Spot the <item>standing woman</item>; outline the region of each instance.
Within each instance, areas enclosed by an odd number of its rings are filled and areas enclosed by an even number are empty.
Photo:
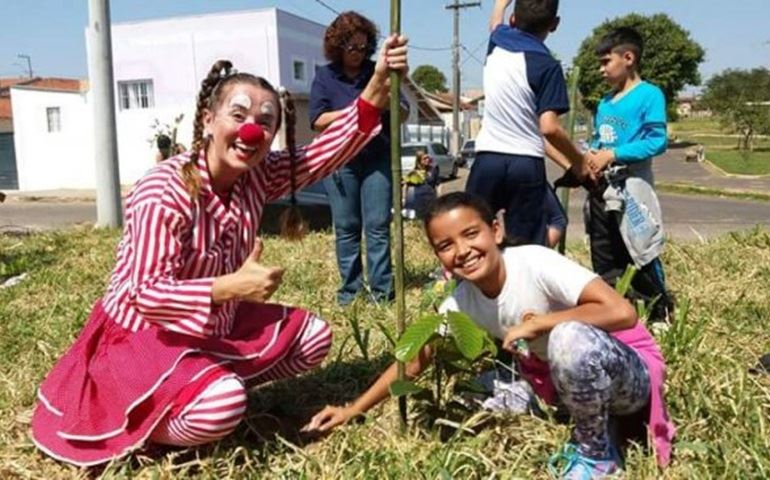
[[[429,204],[436,198],[440,180],[438,166],[425,151],[417,151],[415,158],[415,168],[405,176],[403,180],[404,189],[404,208],[408,215],[415,215],[408,218],[422,218]]]
[[[187,447],[216,441],[232,432],[245,415],[247,387],[267,381],[293,376],[321,364],[331,345],[331,331],[326,323],[313,314],[295,307],[266,303],[281,283],[283,268],[261,264],[262,243],[257,236],[265,203],[321,178],[348,161],[379,131],[381,110],[389,100],[388,76],[391,70],[406,72],[406,40],[395,36],[388,39],[371,78],[360,96],[353,99],[326,131],[305,148],[271,152],[270,147],[282,120],[277,91],[265,80],[247,73],[236,73],[228,60],[215,63],[202,83],[198,97],[191,151],[160,163],[139,180],[126,200],[125,230],[117,251],[117,262],[105,295],[97,302],[76,341],[52,369],[38,390],[38,402],[32,421],[32,439],[41,450],[56,459],[82,466],[100,464],[127,454],[148,442]],[[288,138],[294,127],[287,125]]]
[[[334,224],[337,260],[342,283],[336,297],[340,305],[348,305],[363,289],[363,268],[361,256],[362,228],[366,238],[366,263],[369,288],[373,302],[388,301],[393,298],[390,246],[390,230],[392,199],[392,186],[389,129],[384,129],[348,164],[323,181],[330,202]],[[324,40],[324,53],[330,63],[318,69],[311,88],[310,107],[310,121],[313,129],[320,132],[328,128],[330,124],[342,115],[346,106],[361,93],[375,71],[375,64],[370,58],[376,49],[378,29],[371,21],[355,12],[349,11],[339,15],[326,30]],[[389,111],[382,114],[382,124],[388,126],[390,121]],[[402,106],[402,119],[408,113]]]

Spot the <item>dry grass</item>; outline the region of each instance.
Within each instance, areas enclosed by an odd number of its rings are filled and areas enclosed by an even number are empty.
[[[30,272],[24,283],[0,293],[0,478],[87,478],[96,476],[163,479],[189,476],[208,478],[544,478],[544,461],[568,438],[569,426],[533,417],[499,418],[475,437],[464,436],[442,443],[433,432],[413,428],[401,435],[394,401],[374,410],[365,423],[344,427],[326,438],[311,442],[298,439],[295,428],[325,403],[345,402],[362,389],[391,358],[389,345],[376,324],[394,325],[392,310],[361,303],[344,310],[334,304],[337,279],[332,236],[327,232],[313,233],[301,243],[289,243],[274,237],[266,238],[265,262],[286,265],[288,274],[276,300],[308,307],[332,322],[335,333],[334,350],[321,369],[303,377],[266,386],[253,392],[248,418],[229,439],[209,447],[173,451],[116,462],[101,470],[81,470],[58,463],[36,452],[26,434],[36,386],[79,331],[94,300],[102,293],[112,264],[118,233],[80,230],[30,236],[22,239],[0,236],[0,262]],[[689,319],[658,336],[669,363],[668,400],[679,430],[672,467],[662,474],[666,478],[767,478],[770,474],[770,434],[766,425],[770,416],[770,377],[748,375],[747,370],[770,345],[770,302],[767,291],[770,280],[770,234],[758,231],[727,236],[707,243],[670,245],[665,256],[669,279],[681,302],[691,302]],[[407,228],[407,306],[418,304],[420,288],[436,265],[417,228]],[[650,454],[636,447],[628,452],[627,479],[661,477]],[[354,317],[371,332],[368,363],[350,337],[348,319]],[[569,254],[585,264],[587,256],[584,246],[571,247]]]

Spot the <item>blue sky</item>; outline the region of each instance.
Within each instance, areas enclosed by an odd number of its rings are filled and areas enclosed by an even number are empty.
[[[770,67],[770,32],[767,0],[735,0],[731,2],[712,0],[561,0],[562,26],[546,43],[567,64],[573,57],[581,41],[603,20],[632,12],[646,14],[665,12],[689,31],[706,50],[706,61],[700,67],[705,78],[726,68]],[[87,77],[84,30],[88,17],[87,0],[35,0],[25,1],[3,0],[0,22],[0,76],[21,76],[26,71],[26,61],[16,57],[20,53],[31,55],[34,74],[44,76]],[[112,21],[116,22],[201,13],[274,7],[326,24],[336,15],[314,0],[111,0]],[[414,47],[411,59],[412,67],[426,63],[435,65],[445,72],[450,83],[452,14],[443,7],[452,0],[402,0],[402,30],[409,36]],[[480,86],[482,65],[487,37],[487,22],[494,0],[481,0],[482,6],[463,10],[461,16],[461,41],[465,48],[461,52],[463,89]],[[322,0],[337,11],[354,9],[374,20],[383,32],[389,30],[389,0]],[[424,47],[443,50],[423,50],[418,47]]]

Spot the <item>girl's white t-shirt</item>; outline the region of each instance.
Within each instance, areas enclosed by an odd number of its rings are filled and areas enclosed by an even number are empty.
[[[520,324],[525,313],[545,314],[575,307],[583,290],[588,283],[598,276],[593,272],[552,250],[538,245],[527,245],[506,248],[502,254],[506,270],[506,281],[498,298],[488,298],[473,283],[466,281],[460,282],[453,294],[442,303],[439,312],[461,311],[467,314],[480,326],[499,339],[503,339],[508,329],[512,326]],[[529,342],[529,349],[543,360],[547,360],[548,333]]]

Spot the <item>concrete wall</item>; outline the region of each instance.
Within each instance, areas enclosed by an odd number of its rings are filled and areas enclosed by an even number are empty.
[[[40,190],[62,188],[93,188],[95,174],[93,162],[92,117],[87,105],[86,95],[81,93],[61,92],[28,89],[12,87],[10,91],[15,125],[14,138],[19,190]],[[49,133],[46,112],[47,107],[60,107],[61,131]]]
[[[65,188],[95,188],[95,167],[92,110],[88,95],[84,93],[60,92],[30,89],[12,88],[12,98],[15,114],[15,146],[20,190],[26,191]],[[121,184],[131,185],[154,165],[156,151],[150,140],[154,134],[153,123],[156,118],[162,123],[170,123],[179,112],[175,109],[153,109],[149,110],[133,110],[122,112],[117,117],[119,169]],[[47,131],[46,107],[60,107],[61,117],[61,131],[53,133]],[[179,128],[179,138],[191,138],[191,119],[185,118]]]
[[[327,63],[323,55],[323,39],[326,26],[291,14],[280,10],[276,10],[276,18],[278,38],[278,55],[280,59],[279,76],[278,83],[294,94],[309,94],[316,67],[319,67]],[[298,81],[294,79],[293,65],[294,61],[302,61],[305,65],[305,81]]]

